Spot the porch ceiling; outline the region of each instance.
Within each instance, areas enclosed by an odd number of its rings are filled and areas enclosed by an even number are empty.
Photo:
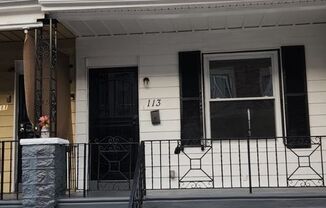
[[[187,32],[215,30],[242,29],[252,28],[275,27],[315,24],[326,24],[326,2],[324,5],[312,6],[293,6],[283,7],[280,5],[277,9],[275,6],[271,8],[251,8],[241,9],[219,8],[185,8],[176,7],[168,9],[164,8],[111,10],[110,9],[61,12],[53,13],[54,16],[78,37],[114,36],[115,35],[132,35],[162,33]]]

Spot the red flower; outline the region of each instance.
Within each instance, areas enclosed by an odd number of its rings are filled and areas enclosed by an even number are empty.
[[[39,119],[39,126],[43,128],[44,127],[48,127],[50,123],[49,118],[47,115],[43,115],[45,116],[41,116]]]

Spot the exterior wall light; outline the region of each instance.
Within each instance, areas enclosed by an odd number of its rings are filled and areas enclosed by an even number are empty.
[[[11,103],[12,101],[12,96],[10,95],[8,95],[6,99],[7,104],[8,103]]]
[[[143,78],[143,83],[146,88],[150,87],[149,86],[149,83],[150,81],[148,77],[144,77],[146,78]]]

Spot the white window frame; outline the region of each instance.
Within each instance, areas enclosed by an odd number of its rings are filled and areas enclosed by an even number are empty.
[[[210,102],[227,101],[233,101],[256,100],[274,100],[275,124],[276,136],[281,138],[282,134],[282,119],[281,102],[280,83],[278,55],[277,51],[276,51],[243,52],[235,53],[213,54],[203,54],[204,68],[204,90],[205,112],[205,125],[204,130],[206,138],[211,139],[211,130],[210,107]],[[211,98],[210,81],[210,74],[209,63],[210,61],[227,60],[250,59],[255,59],[258,58],[271,58],[273,96],[269,97],[256,97],[234,98]]]

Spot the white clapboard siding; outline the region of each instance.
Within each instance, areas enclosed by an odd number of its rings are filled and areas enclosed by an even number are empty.
[[[143,88],[139,89],[139,94],[140,98],[144,99],[145,98],[160,98],[158,97],[165,98],[175,98],[179,97],[179,88],[177,87],[171,87],[167,88],[163,87],[159,87],[155,88],[151,88],[150,90],[146,89]]]
[[[315,80],[313,81],[308,81],[308,92],[326,92],[326,80]]]
[[[324,92],[316,91],[318,92],[312,91],[314,92],[309,92],[309,103],[312,104],[321,104],[326,103],[326,91]]]
[[[310,115],[325,115],[326,113],[326,103],[319,103],[317,104],[311,104],[309,105]]]
[[[326,125],[319,127],[311,127],[311,135],[326,135],[326,129],[325,127]]]
[[[141,66],[141,70],[139,72],[139,76],[142,77],[148,76],[150,75],[152,77],[158,77],[167,76],[178,77],[178,66],[177,64],[173,64],[169,65],[167,64],[163,64],[165,65],[146,66]]]
[[[174,108],[176,109],[168,109],[160,110],[160,116],[161,120],[165,121],[174,120],[179,120],[178,116],[176,116],[180,113],[179,108]],[[151,121],[150,110],[141,110],[139,114],[139,117],[140,121]]]
[[[180,121],[178,120],[172,120],[170,121],[161,121],[161,124],[159,125],[152,125],[151,121],[141,121],[140,124],[140,131],[145,133],[156,132],[173,131],[180,131],[180,124],[179,126]]]
[[[310,126],[313,127],[322,127],[326,126],[326,114],[324,115],[320,115],[310,116]]]
[[[180,131],[166,131],[162,132],[140,132],[140,138],[144,141],[149,140],[166,139],[180,139]]]
[[[272,49],[287,45],[305,45],[306,53],[308,96],[312,134],[325,134],[326,128],[323,115],[326,115],[326,60],[324,54],[326,54],[326,27],[322,25],[308,25],[304,26],[271,28],[263,28],[238,30],[195,32],[187,33],[165,34],[130,36],[118,37],[78,38],[76,42],[77,62],[77,93],[76,98],[77,122],[77,133],[82,140],[88,137],[87,126],[88,118],[87,85],[87,68],[106,68],[118,66],[138,66],[140,140],[171,138],[180,138],[180,97],[178,63],[178,52],[182,51],[199,50],[203,52],[222,52],[256,50]],[[155,126],[150,123],[150,110],[160,110],[161,125]],[[157,107],[146,107],[148,100],[161,99],[161,105]],[[148,88],[144,87],[143,80],[146,76],[151,80]],[[82,130],[78,130],[78,128],[87,128]]]
[[[146,66],[158,66],[173,65],[171,64],[177,65],[178,63],[178,57],[172,54],[168,54],[170,55],[156,55],[140,56],[139,60],[139,64],[141,67]]]
[[[309,69],[309,73],[308,71],[307,76],[308,84],[311,81],[318,81],[322,80],[325,81],[326,79],[326,77],[325,68],[323,68],[319,66],[318,68],[313,68]],[[322,65],[326,65],[326,60],[325,63],[319,63]]]
[[[145,88],[146,89],[156,88],[165,87],[179,87],[179,81],[178,77],[174,75],[170,76],[163,76],[165,75],[159,76],[148,76],[144,75],[139,77],[139,88],[141,89]],[[142,79],[146,77],[150,79],[148,87],[145,87]]]

